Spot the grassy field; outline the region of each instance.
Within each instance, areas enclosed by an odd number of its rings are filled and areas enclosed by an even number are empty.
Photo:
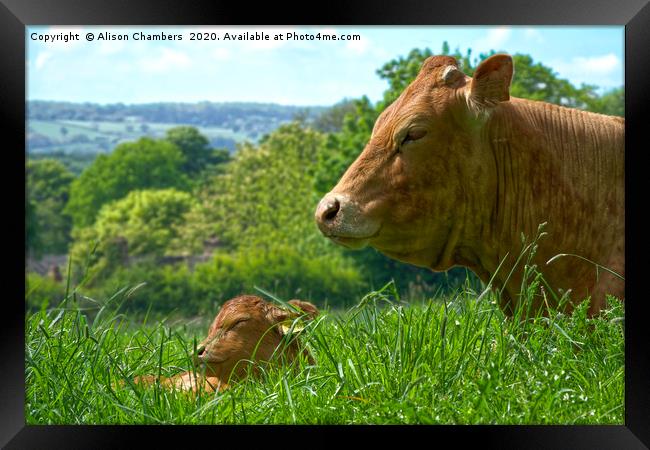
[[[167,123],[116,122],[102,121],[93,122],[69,120],[29,120],[28,124],[31,131],[47,137],[50,141],[50,145],[30,145],[29,153],[46,154],[59,150],[68,153],[94,154],[111,151],[119,143],[136,140],[141,137],[146,136],[154,138],[163,138],[168,129],[178,126],[180,124]],[[243,133],[224,128],[212,126],[196,126],[198,130],[212,142],[219,139],[230,140],[239,143],[248,140],[255,143],[256,139]],[[75,142],[71,139],[75,136],[84,136],[87,142]],[[65,137],[61,132],[62,127],[68,131]],[[147,129],[141,129],[144,124]]]
[[[581,306],[569,317],[556,312],[524,321],[507,319],[498,309],[493,292],[479,293],[467,285],[453,295],[417,302],[400,301],[392,284],[365,296],[348,311],[326,311],[303,331],[302,338],[315,357],[316,364],[311,366],[302,358],[291,368],[263,368],[262,378],[245,380],[224,393],[195,395],[163,390],[157,386],[141,387],[127,382],[124,387],[113,387],[117,381],[141,374],[171,375],[189,368],[193,345],[204,337],[211,317],[189,322],[130,320],[112,306],[129,297],[126,290],[88,312],[69,299],[63,307],[26,316],[26,424],[624,424],[624,371],[623,304],[610,297],[610,309],[596,319],[586,318],[586,308]]]

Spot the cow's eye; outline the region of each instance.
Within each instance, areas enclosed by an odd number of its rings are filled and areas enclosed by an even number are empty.
[[[425,129],[421,128],[411,128],[407,133],[403,139],[401,143],[401,145],[407,144],[407,143],[418,140],[425,136],[427,132]]]

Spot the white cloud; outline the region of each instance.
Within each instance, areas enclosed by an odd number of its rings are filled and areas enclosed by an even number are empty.
[[[601,87],[614,87],[624,84],[623,67],[621,59],[611,52],[607,54],[588,57],[579,56],[571,58],[570,60],[558,60],[550,61],[548,65],[558,73],[561,78],[567,78],[574,84],[586,83],[589,84],[594,84]]]
[[[574,58],[574,63],[582,70],[597,74],[609,74],[620,68],[621,62],[615,54],[610,53],[605,55],[593,57],[578,57]]]
[[[365,53],[369,50],[371,43],[368,38],[362,36],[360,40],[348,40],[345,45],[346,49],[347,49],[358,55]]]
[[[525,28],[524,31],[524,35],[525,39],[536,42],[537,43],[543,43],[544,39],[541,32],[539,30],[532,28]]]
[[[35,66],[34,64],[35,69],[39,70],[39,69],[43,68],[46,63],[53,55],[51,52],[42,52],[38,54],[35,60]]]
[[[150,72],[162,72],[177,69],[188,68],[191,64],[191,60],[185,53],[166,48],[163,48],[160,55],[154,58],[148,58],[141,60],[140,65],[141,69]]]
[[[497,27],[489,30],[485,38],[480,41],[482,47],[488,47],[492,49],[498,50],[510,37],[512,33],[512,29],[507,27]]]
[[[125,41],[114,40],[116,41],[102,41],[98,48],[99,53],[103,55],[115,54],[123,50],[126,45]]]
[[[219,61],[222,61],[230,59],[231,55],[231,51],[229,49],[221,47],[216,47],[212,52],[212,54],[213,58]]]

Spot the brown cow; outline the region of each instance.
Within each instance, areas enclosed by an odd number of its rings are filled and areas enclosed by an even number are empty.
[[[522,262],[507,278],[522,248],[521,234],[533,239],[540,223],[546,222],[547,235],[540,240],[534,262],[556,294],[567,293],[574,304],[591,295],[590,315],[598,313],[605,305],[605,293],[624,298],[624,280],[578,257],[565,256],[546,263],[557,254],[576,254],[624,276],[624,119],[577,110],[542,102],[510,97],[509,89],[513,73],[512,57],[498,53],[481,62],[472,79],[461,72],[454,57],[436,56],[426,59],[417,77],[377,119],[369,143],[333,189],[320,202],[314,215],[322,233],[337,243],[356,249],[368,244],[392,258],[441,272],[457,265],[469,267],[486,283],[493,277],[493,284],[502,289],[501,308],[511,316],[522,284]],[[543,307],[541,297],[533,307]],[[570,313],[574,306],[566,305],[565,310]]]
[[[198,346],[195,360],[196,370],[186,372],[170,377],[160,377],[160,381],[163,386],[192,391],[203,390],[208,391],[223,390],[229,387],[230,381],[243,379],[249,372],[249,368],[256,374],[259,362],[292,362],[301,351],[312,364],[313,360],[308,351],[300,346],[296,336],[300,328],[297,323],[293,324],[294,319],[309,320],[314,319],[319,313],[317,308],[309,302],[291,299],[288,303],[298,309],[294,311],[271,304],[256,296],[243,295],[226,301],[210,326],[207,338]],[[134,378],[134,383],[149,384],[154,382],[159,378],[150,374]],[[292,331],[292,336],[285,336],[288,331]],[[251,367],[250,362],[256,362]]]

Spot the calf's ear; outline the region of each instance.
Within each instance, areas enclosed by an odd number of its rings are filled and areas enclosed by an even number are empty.
[[[292,306],[298,309],[297,311],[292,309],[282,308],[272,304],[267,314],[271,322],[279,324],[277,329],[281,335],[292,333],[299,333],[305,327],[304,322],[314,319],[319,313],[318,309],[312,304],[308,302],[294,299],[287,302]]]
[[[318,317],[319,311],[316,306],[309,302],[296,299],[292,299],[288,303],[296,307],[306,314],[308,316],[304,319],[310,320],[315,319],[317,315]]]
[[[470,85],[469,96],[470,103],[480,108],[486,108],[494,106],[500,102],[506,101],[510,99],[509,90],[514,70],[511,56],[504,54],[495,54],[480,63],[475,72]]]
[[[312,320],[319,314],[319,310],[312,304],[305,301],[294,299],[287,302],[295,308],[291,308],[291,309],[274,305],[269,305],[267,312],[267,316],[273,323],[282,322],[286,320],[293,319],[300,317],[305,320]]]

